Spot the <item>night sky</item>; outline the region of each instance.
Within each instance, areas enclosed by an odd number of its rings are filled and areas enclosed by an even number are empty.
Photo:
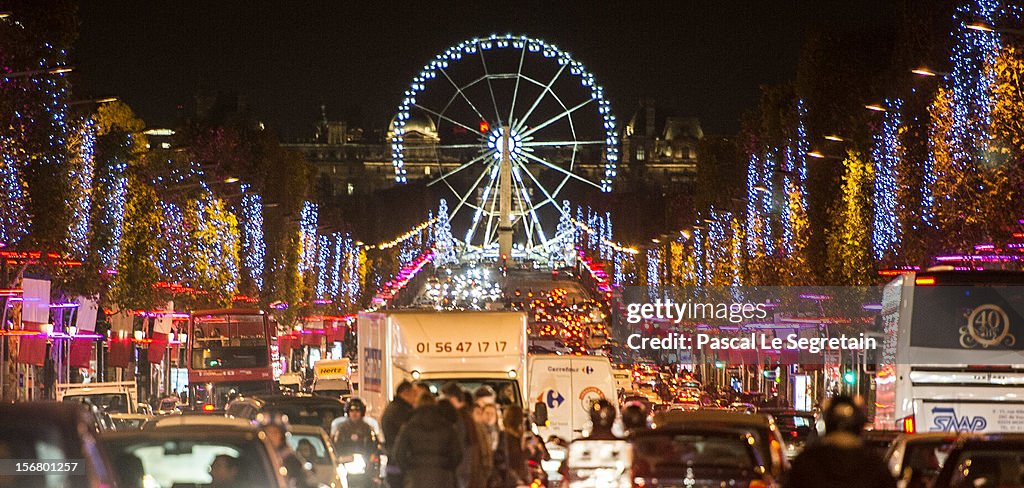
[[[756,105],[759,85],[776,83],[793,78],[803,40],[813,29],[868,32],[893,29],[893,0],[682,0],[634,5],[630,2],[582,2],[559,6],[513,2],[225,1],[123,1],[89,0],[80,2],[81,34],[74,51],[78,96],[116,95],[128,103],[151,126],[173,126],[177,105],[187,103],[197,92],[237,92],[247,96],[254,113],[288,139],[309,136],[321,103],[326,104],[330,119],[346,119],[369,128],[381,128],[390,119],[407,85],[427,60],[460,40],[497,33],[523,34],[557,44],[589,68],[604,89],[620,119],[628,119],[641,96],[653,97],[672,114],[699,116],[707,133],[735,133],[742,113]]]

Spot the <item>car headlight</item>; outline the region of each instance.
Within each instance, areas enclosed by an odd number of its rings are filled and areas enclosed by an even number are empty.
[[[366,462],[361,454],[353,454],[353,460],[349,462],[342,464],[347,474],[364,474],[366,469]]]

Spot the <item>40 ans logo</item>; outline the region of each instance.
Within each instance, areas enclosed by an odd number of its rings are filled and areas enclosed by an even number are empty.
[[[967,319],[967,325],[960,328],[960,343],[963,348],[972,349],[978,347],[986,348],[998,346],[1009,347],[1014,346],[1016,339],[1014,335],[1010,333],[1010,322],[1008,314],[999,306],[992,304],[986,304],[973,309]]]

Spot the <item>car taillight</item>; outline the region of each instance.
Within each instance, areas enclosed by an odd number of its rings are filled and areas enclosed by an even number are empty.
[[[215,405],[211,404],[204,404],[201,409],[205,412],[211,412],[215,410],[216,409]]]
[[[908,433],[916,433],[915,417],[912,415],[901,419],[900,423],[901,431]]]
[[[753,480],[748,484],[748,488],[768,488],[769,485],[763,481],[759,480]]]
[[[936,280],[934,277],[930,277],[924,276],[926,277],[917,277],[915,280],[915,285],[922,286],[936,285]]]

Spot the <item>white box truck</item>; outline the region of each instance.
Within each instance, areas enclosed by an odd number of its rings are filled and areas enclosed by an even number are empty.
[[[147,408],[139,404],[137,400],[137,387],[135,381],[121,381],[123,382],[77,383],[63,383],[57,385],[56,392],[57,401],[70,402],[87,402],[110,414],[135,414]]]
[[[352,394],[350,364],[350,359],[346,358],[339,359],[326,359],[318,361],[314,364],[314,378],[312,386],[312,394],[320,396],[328,396],[341,399],[349,398]]]
[[[589,407],[595,400],[606,399],[618,408],[617,391],[612,365],[606,357],[599,356],[533,355],[529,357],[528,374],[528,388],[531,410],[535,412],[546,410],[546,422],[539,422],[538,430],[544,440],[553,435],[569,441],[581,437],[590,426]]]
[[[405,380],[424,382],[437,391],[447,382],[454,381],[471,391],[483,385],[491,386],[499,394],[499,401],[523,405],[523,398],[527,352],[527,317],[525,312],[485,311],[432,311],[411,310],[368,313],[360,313],[358,317],[358,333],[359,395],[367,403],[368,415],[379,419],[398,384]]]

